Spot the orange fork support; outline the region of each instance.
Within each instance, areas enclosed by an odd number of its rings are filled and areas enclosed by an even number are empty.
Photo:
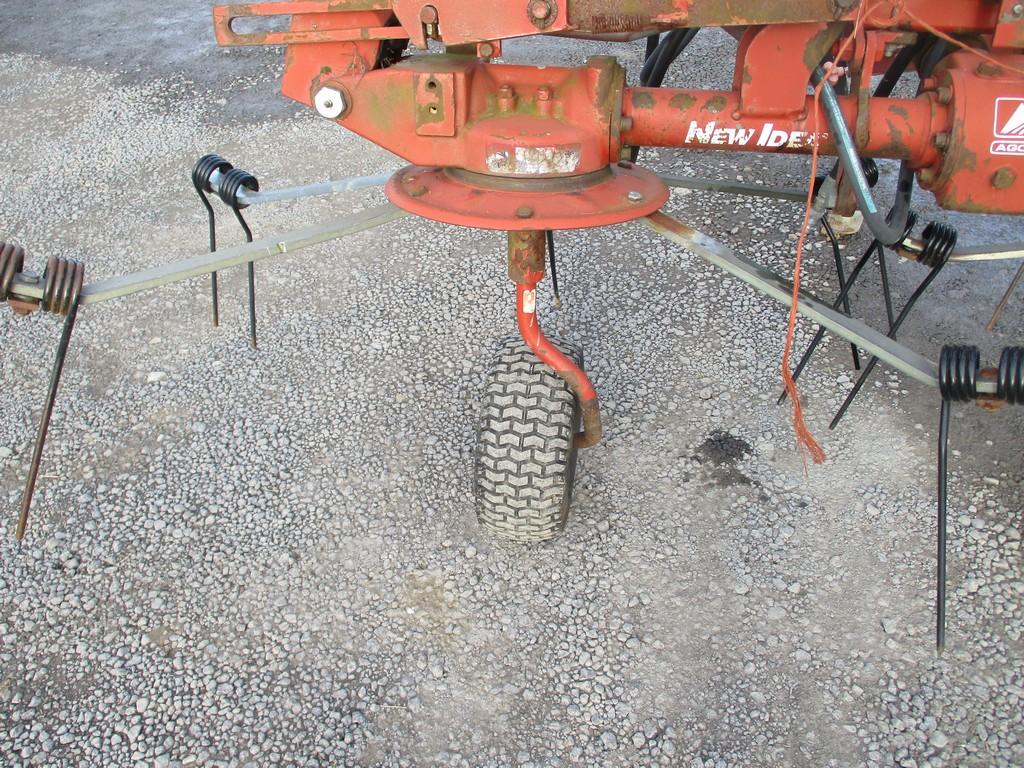
[[[536,310],[536,287],[545,275],[546,239],[544,231],[515,231],[508,233],[509,251],[509,277],[516,285],[517,319],[522,337],[533,353],[565,381],[576,397],[581,411],[583,428],[582,432],[576,434],[574,441],[576,448],[588,448],[597,444],[603,434],[597,392],[587,375],[574,361],[555,347],[543,333],[539,325]]]

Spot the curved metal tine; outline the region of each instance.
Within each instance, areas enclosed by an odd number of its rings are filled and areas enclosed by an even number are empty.
[[[949,399],[944,398],[941,406],[938,442],[937,533],[936,586],[936,649],[938,654],[943,654],[945,647],[946,625],[946,596],[947,576],[946,571],[947,533],[948,479],[948,459],[950,419],[952,403]]]
[[[886,256],[886,250],[883,246],[878,249],[878,261],[881,280],[887,316],[887,321],[890,328],[895,324],[895,315],[890,284],[889,280]]]
[[[209,232],[209,249],[210,253],[215,253],[217,249],[216,232],[216,214],[206,194],[198,185],[194,183],[195,188],[207,213]],[[213,327],[219,327],[219,299],[218,276],[216,271],[210,274],[211,280],[211,293],[213,317]]]
[[[20,507],[15,536],[19,542],[23,539],[26,531],[32,501],[41,466],[41,460],[71,338],[76,322],[80,301],[76,298],[65,319],[53,366],[47,395],[38,429],[28,476]]]
[[[821,219],[822,225],[831,244],[835,263],[840,294],[846,293],[846,275],[838,239],[826,213]],[[850,342],[853,365],[856,370],[860,370],[861,364],[859,350],[855,344]],[[847,315],[851,315],[851,305],[848,295],[843,300],[842,308]]]
[[[247,265],[250,335],[250,345],[253,350],[257,348],[255,297],[254,262],[250,261]],[[244,231],[247,243],[253,243],[253,235],[251,229],[242,215],[236,202],[232,207],[235,216]]]
[[[873,241],[857,263],[851,273],[844,289],[833,303],[832,307],[837,310],[841,307],[841,302],[850,292],[875,251],[876,247],[881,247],[878,241]],[[797,381],[812,358],[817,348],[824,339],[826,332],[826,328],[819,328],[793,373],[793,380]],[[778,406],[784,403],[788,397],[787,391],[783,391],[777,401]]]
[[[995,310],[993,315],[986,328],[990,332],[994,331],[1000,320],[1012,297],[1024,279],[1024,264],[1022,264]]]
[[[549,258],[550,269],[553,291],[554,303],[555,309],[560,309],[562,305],[557,274],[557,266],[553,231],[549,230],[546,233],[546,239]]]
[[[942,271],[947,262],[943,262],[933,269],[917,288],[891,326],[887,335],[891,338],[895,338],[896,334],[919,300]],[[830,424],[829,429],[834,430],[845,415],[867,381],[879,361],[877,357],[872,357],[862,372],[856,383]]]

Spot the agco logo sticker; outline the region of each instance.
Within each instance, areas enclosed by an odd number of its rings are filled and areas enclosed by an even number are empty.
[[[997,98],[995,108],[994,134],[996,139],[991,146],[991,154],[999,155],[1024,156],[1024,98]]]

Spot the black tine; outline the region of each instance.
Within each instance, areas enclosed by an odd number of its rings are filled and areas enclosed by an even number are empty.
[[[937,563],[936,576],[936,649],[939,654],[944,653],[946,630],[946,591],[947,581],[946,574],[948,475],[948,455],[951,400],[944,398],[941,405],[938,447]]]
[[[989,332],[993,332],[1001,319],[1003,313],[1009,304],[1014,294],[1024,279],[1024,264],[1022,264],[994,311],[993,315],[986,328]]]
[[[556,258],[553,231],[547,230],[546,234],[551,276],[552,281],[555,307],[560,308],[562,304],[560,294],[557,272]]]
[[[248,262],[247,268],[249,308],[250,332],[250,345],[252,349],[257,349],[257,323],[255,303],[255,271],[253,262]],[[236,201],[232,208],[235,215],[245,234],[247,244],[253,242],[253,235],[251,229],[242,214]]]
[[[845,288],[833,303],[832,308],[837,310],[842,306],[841,302],[848,296],[877,246],[881,247],[875,240],[868,248],[855,266],[848,279]],[[819,328],[807,350],[799,362],[793,374],[794,381],[798,380],[803,371],[810,362],[817,348],[826,335],[826,328]],[[788,396],[787,392],[783,391],[777,402],[778,406],[784,403]]]
[[[828,213],[820,220],[832,247],[837,274],[840,295],[846,294],[843,300],[842,306],[843,310],[847,315],[851,315],[851,306],[846,286],[846,279],[845,268],[842,259],[839,241],[831,224],[828,219]],[[851,350],[854,369],[860,370],[861,365],[859,350],[855,344],[851,342]]]
[[[16,538],[19,542],[24,538],[31,504],[41,465],[42,455],[71,338],[75,325],[80,301],[76,295],[71,304],[70,309],[65,319],[51,374],[48,392],[38,430],[25,490],[22,499],[16,531]]]
[[[887,321],[890,328],[895,324],[895,315],[891,289],[888,273],[885,248],[878,248],[878,262],[887,316]]]
[[[945,261],[932,269],[929,274],[918,287],[889,329],[888,338],[895,338],[896,334],[915,306],[918,301],[942,271]],[[855,385],[832,421],[829,429],[834,431],[860,392],[880,360],[873,356],[865,367]]]
[[[211,254],[217,251],[216,225],[216,214],[198,180],[194,175],[193,180],[196,191],[207,213],[209,234],[209,250]],[[219,327],[219,301],[218,278],[217,272],[211,272],[212,321],[214,327]]]

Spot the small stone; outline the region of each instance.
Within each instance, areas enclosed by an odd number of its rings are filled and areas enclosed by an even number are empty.
[[[602,743],[606,749],[615,749],[617,746],[617,739],[614,733],[610,731],[606,731],[602,733],[600,738]]]
[[[949,743],[948,737],[941,731],[937,730],[932,733],[929,742],[935,749],[944,749]]]
[[[162,371],[155,371],[151,372],[147,375],[146,382],[150,384],[157,383],[161,382],[167,378],[167,373]]]

